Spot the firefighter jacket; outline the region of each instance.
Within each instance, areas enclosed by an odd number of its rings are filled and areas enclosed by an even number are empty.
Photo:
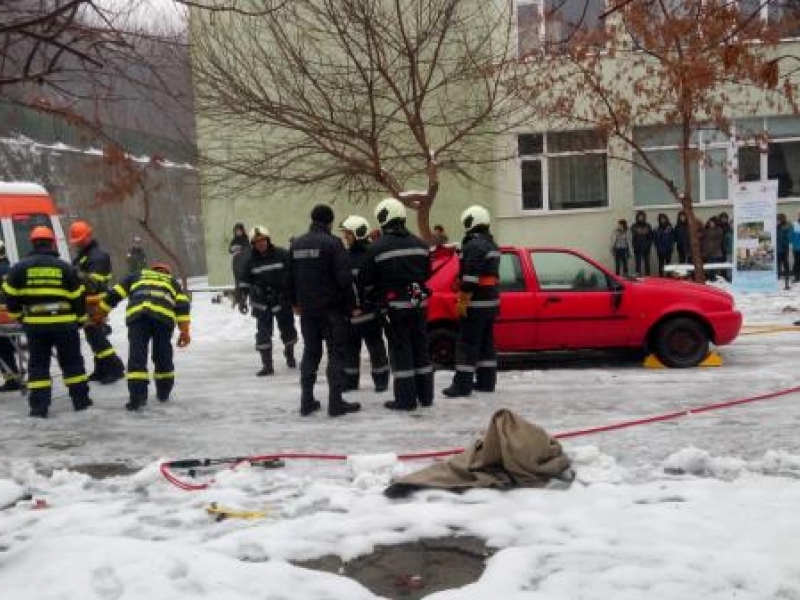
[[[70,264],[59,259],[56,250],[35,249],[28,257],[17,263],[11,268],[3,285],[9,316],[21,322],[26,331],[64,331],[76,329],[86,322],[85,289],[80,280],[77,273]]]
[[[241,269],[238,291],[238,302],[245,302],[249,294],[251,307],[256,313],[267,311],[276,312],[280,311],[280,304],[287,302],[285,294],[287,286],[289,255],[287,250],[270,244],[264,253],[260,253],[253,247]]]
[[[73,261],[73,265],[78,271],[82,281],[86,287],[89,294],[98,294],[106,292],[110,285],[112,277],[112,264],[109,254],[100,247],[96,240],[92,240],[91,242],[81,249]]]
[[[302,312],[312,314],[324,314],[330,311],[344,312],[349,313],[354,303],[349,257],[340,239],[332,235],[326,226],[312,222],[309,232],[295,239],[290,246],[289,271],[287,284],[289,300],[293,306],[299,306]]]
[[[488,229],[481,228],[477,231],[469,232],[462,242],[462,254],[459,274],[460,290],[472,295],[470,303],[470,308],[499,308],[498,277],[501,254]]]
[[[421,240],[412,234],[401,224],[393,224],[384,228],[381,237],[369,246],[358,276],[358,287],[362,295],[374,294],[382,306],[397,309],[415,308],[426,305],[429,292],[425,284],[430,275],[429,247]]]
[[[363,240],[357,240],[348,248],[348,252],[350,259],[351,271],[353,278],[353,287],[356,306],[361,309],[362,314],[350,317],[350,322],[354,325],[359,325],[376,319],[376,312],[380,304],[374,290],[370,290],[369,294],[364,290],[359,290],[357,283],[360,271],[365,262],[367,256],[367,252],[371,244],[367,241]]]
[[[126,312],[126,325],[145,316],[161,321],[169,325],[188,323],[190,319],[190,302],[177,279],[171,275],[149,269],[144,269],[140,271],[126,276],[103,297],[99,306],[104,312],[108,312],[124,299],[128,300]]]

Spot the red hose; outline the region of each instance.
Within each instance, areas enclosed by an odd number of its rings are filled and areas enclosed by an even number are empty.
[[[695,414],[733,407],[738,405],[766,400],[800,392],[800,385],[789,388],[725,402],[716,403],[674,412],[583,429],[557,433],[553,437],[560,439],[566,439],[675,419]],[[254,463],[276,460],[295,459],[341,461],[348,459],[348,455],[338,454],[290,452],[251,456],[234,461],[230,468],[234,468],[243,462]],[[178,488],[187,491],[196,491],[207,489],[214,480],[203,483],[192,483],[181,480],[170,471],[171,461],[160,464],[160,470],[163,477]],[[463,453],[463,447],[439,451],[430,451],[397,455],[398,460],[404,461],[447,457]]]

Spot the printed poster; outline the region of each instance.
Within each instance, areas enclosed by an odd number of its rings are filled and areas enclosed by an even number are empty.
[[[737,184],[734,197],[734,243],[733,286],[738,292],[773,292],[778,290],[778,280],[776,274],[776,222],[778,181],[752,182]]]

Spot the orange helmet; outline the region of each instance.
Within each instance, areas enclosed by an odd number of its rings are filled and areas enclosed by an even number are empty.
[[[153,262],[150,267],[150,269],[156,271],[161,272],[167,274],[171,274],[172,272],[171,268],[168,263],[160,262]]]
[[[78,220],[71,224],[69,232],[69,240],[71,244],[83,244],[91,241],[93,231],[91,227],[87,222]]]
[[[49,227],[43,226],[37,226],[31,230],[29,238],[31,242],[40,241],[46,241],[55,242],[55,237],[53,231]]]

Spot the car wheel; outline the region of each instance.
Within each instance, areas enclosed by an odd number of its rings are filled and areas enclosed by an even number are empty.
[[[708,356],[709,346],[709,338],[708,333],[704,326],[695,319],[687,317],[682,317],[669,320],[662,324],[658,331],[655,342],[655,354],[664,365],[671,368],[687,368],[696,366]]]
[[[429,332],[428,343],[429,354],[434,367],[442,369],[453,369],[455,364],[455,351],[457,335],[454,331],[444,328],[438,328]]]

